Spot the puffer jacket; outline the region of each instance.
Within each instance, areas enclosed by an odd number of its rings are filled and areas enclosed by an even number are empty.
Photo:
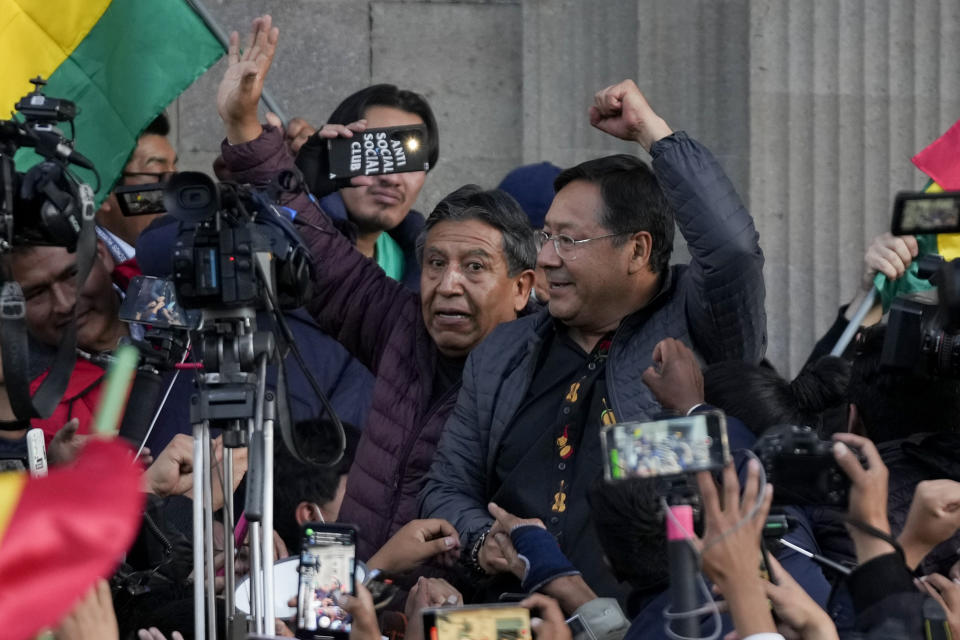
[[[388,277],[378,265],[358,252],[312,199],[303,194],[281,203],[297,212],[294,222],[315,260],[314,298],[305,306],[321,329],[338,341],[376,376],[371,407],[348,479],[347,490],[338,519],[358,525],[357,556],[365,561],[401,526],[417,516],[417,497],[446,419],[454,404],[458,388],[451,388],[439,398],[431,398],[438,353],[422,319],[419,295]],[[223,159],[237,180],[258,184],[268,183],[277,172],[294,167],[293,158],[287,153],[280,130],[267,126],[259,139],[240,145],[223,144]]]
[[[661,290],[648,305],[625,318],[616,331],[607,360],[605,376],[608,395],[618,420],[650,420],[662,410],[640,376],[651,363],[654,346],[665,337],[677,338],[693,348],[708,363],[731,359],[759,361],[765,350],[763,256],[753,222],[726,175],[708,150],[679,131],[655,143],[652,150],[654,172],[673,210],[692,257],[691,264],[674,266],[664,274]],[[491,522],[486,505],[498,487],[493,486],[495,460],[506,431],[522,403],[533,378],[540,348],[555,327],[547,311],[500,326],[468,356],[456,408],[445,428],[420,499],[420,516],[447,518],[459,531],[462,543],[468,547]],[[550,512],[516,515],[549,519]],[[567,538],[566,545],[576,546],[576,540]],[[541,429],[543,425],[531,424],[528,428]]]

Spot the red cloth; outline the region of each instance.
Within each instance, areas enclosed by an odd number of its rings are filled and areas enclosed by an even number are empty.
[[[960,120],[958,120],[947,132],[913,157],[912,162],[945,190],[960,190]]]
[[[91,433],[93,417],[100,399],[102,381],[105,374],[104,369],[83,359],[78,359],[64,394],[51,416],[45,419],[33,418],[30,426],[43,429],[47,444],[64,424],[72,418],[79,419],[78,435]],[[45,372],[31,382],[31,394],[33,394],[49,373]]]
[[[86,445],[76,463],[68,467],[52,469],[47,477],[27,480],[0,544],[0,636],[14,640],[31,638],[41,629],[58,624],[97,579],[111,574],[133,541],[138,530],[145,497],[141,490],[142,465],[132,463],[132,451],[121,441],[93,440]]]
[[[142,275],[142,271],[135,257],[116,265],[111,275],[114,282],[118,286],[125,292],[129,286],[130,280],[135,276]]]

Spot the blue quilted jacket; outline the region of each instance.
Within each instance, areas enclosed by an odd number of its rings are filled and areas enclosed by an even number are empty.
[[[735,359],[758,362],[764,354],[766,341],[764,301],[763,256],[752,219],[712,153],[680,131],[657,142],[652,149],[653,169],[672,208],[693,260],[687,265],[675,265],[665,275],[660,292],[648,305],[625,318],[615,334],[606,366],[607,391],[617,418],[626,421],[650,419],[662,411],[648,387],[640,380],[644,370],[651,365],[654,346],[665,337],[673,337],[692,347],[706,363]],[[546,309],[539,313],[498,327],[467,359],[457,405],[446,424],[425,485],[420,494],[420,516],[444,518],[454,524],[467,546],[492,522],[486,506],[496,487],[492,486],[496,452],[533,379],[538,353],[554,324]]]

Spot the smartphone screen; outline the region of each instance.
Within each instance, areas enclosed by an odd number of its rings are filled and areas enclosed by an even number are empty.
[[[529,609],[513,605],[494,605],[492,606],[470,606],[455,608],[427,609],[423,611],[424,637],[429,640],[453,640],[476,639],[507,640],[532,640]]]
[[[147,276],[136,276],[132,278],[119,312],[120,320],[151,325],[160,328],[176,328],[195,329],[199,327],[201,315],[200,310],[186,310],[178,302],[173,281]]]
[[[329,180],[348,179],[355,176],[367,176],[429,170],[427,135],[426,128],[421,125],[369,129],[350,138],[336,138],[328,140],[327,146],[329,158]]]
[[[610,425],[600,430],[604,456],[605,476],[607,480],[653,477],[720,469],[730,460],[725,418],[721,412],[710,412],[693,415],[648,422],[635,422]]]
[[[346,525],[333,525],[313,523],[305,525],[302,531],[297,605],[297,637],[309,640],[317,638],[345,638],[350,630],[350,617],[336,602],[340,594],[354,595],[356,532],[354,528]]]

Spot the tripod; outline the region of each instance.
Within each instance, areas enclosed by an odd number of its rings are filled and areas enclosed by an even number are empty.
[[[246,516],[249,523],[252,632],[272,633],[275,627],[273,572],[273,430],[276,417],[275,394],[265,389],[266,367],[276,350],[274,335],[268,331],[257,331],[255,311],[247,306],[233,310],[205,311],[198,341],[202,346],[204,371],[198,378],[198,392],[191,397],[190,412],[194,438],[193,554],[194,566],[194,629],[197,640],[216,637],[215,623],[213,524],[213,493],[210,431],[214,428],[222,429],[225,451],[221,472],[224,500],[223,516],[225,567],[225,638],[242,638],[246,632],[246,620],[238,616],[235,604],[234,555],[233,463],[231,449],[249,446]]]

